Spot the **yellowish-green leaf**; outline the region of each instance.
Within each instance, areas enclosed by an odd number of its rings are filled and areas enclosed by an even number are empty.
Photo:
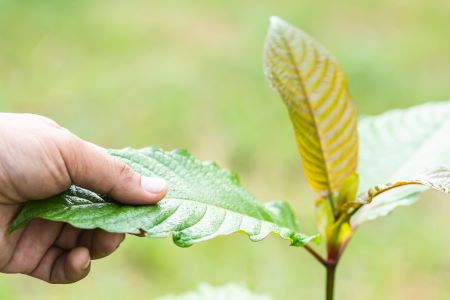
[[[341,207],[346,203],[355,200],[357,193],[358,186],[359,182],[359,178],[358,174],[355,174],[347,178],[339,192],[339,195],[337,201],[337,207]]]
[[[266,42],[264,55],[265,73],[271,86],[277,90],[286,104],[295,132],[298,148],[301,155],[305,174],[311,187],[324,198],[339,191],[346,179],[356,173],[358,156],[357,116],[348,91],[346,79],[341,69],[329,52],[305,33],[277,17],[272,17]]]
[[[315,211],[316,215],[316,224],[319,231],[322,237],[328,237],[327,232],[329,231],[328,228],[333,225],[335,221],[333,212],[327,199],[319,197],[316,201],[315,205],[316,207]]]

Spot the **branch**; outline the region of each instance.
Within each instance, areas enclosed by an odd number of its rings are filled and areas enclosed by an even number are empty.
[[[324,266],[327,267],[327,263],[325,259],[318,253],[312,248],[310,246],[306,245],[304,245],[305,250],[306,250],[318,261]]]

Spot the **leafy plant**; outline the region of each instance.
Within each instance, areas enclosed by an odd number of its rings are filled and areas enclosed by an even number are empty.
[[[153,206],[129,206],[117,203],[108,197],[74,186],[67,191],[52,198],[27,204],[10,226],[9,231],[17,229],[36,217],[65,222],[80,228],[100,228],[112,232],[121,232],[150,237],[172,237],[176,245],[184,247],[219,236],[239,232],[247,234],[252,241],[260,241],[272,232],[289,241],[292,246],[305,247],[327,270],[326,299],[333,299],[335,271],[346,246],[360,224],[387,214],[399,206],[412,204],[423,190],[431,188],[450,195],[450,169],[444,167],[450,160],[450,141],[447,136],[450,129],[450,102],[431,103],[404,110],[396,110],[374,117],[364,117],[358,121],[356,112],[349,93],[345,76],[333,57],[319,44],[305,33],[276,17],[272,17],[264,51],[264,70],[269,83],[280,95],[286,105],[292,122],[305,176],[315,193],[317,225],[320,236],[300,233],[294,214],[288,204],[283,202],[260,203],[241,187],[236,174],[219,168],[215,163],[198,161],[184,150],[166,152],[158,148],[110,150],[111,155],[118,157],[141,174],[165,178],[169,184],[169,192],[164,200]],[[309,242],[318,242],[321,235],[326,245],[326,255],[322,256]]]

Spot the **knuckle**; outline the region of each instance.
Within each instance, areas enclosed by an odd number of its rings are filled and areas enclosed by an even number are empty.
[[[84,145],[81,139],[67,132],[62,132],[58,139],[57,146],[64,162],[63,166],[66,170],[71,178],[77,177],[77,175],[81,174],[85,171],[86,165],[80,162],[80,153],[83,153],[82,148],[83,150]]]
[[[62,144],[63,145],[69,147],[81,146],[82,142],[82,140],[78,137],[72,133],[67,129],[63,127],[59,127],[57,130],[57,133]]]
[[[112,170],[115,174],[115,180],[108,193],[109,194],[114,197],[116,197],[123,192],[123,188],[132,184],[135,178],[135,174],[133,170],[127,165],[116,158],[114,158],[112,162],[113,166]]]
[[[40,115],[36,114],[27,113],[23,114],[26,117],[28,117],[37,121],[39,121],[51,126],[58,128],[61,128],[61,126],[55,121],[45,116]]]
[[[135,174],[135,173],[129,166],[115,158],[114,161],[115,167],[117,171],[118,169],[118,175],[121,182],[125,182],[126,183],[133,181]]]
[[[28,258],[27,257],[23,257],[19,259],[22,262],[12,261],[12,264],[11,262],[12,273],[18,273],[28,275],[32,273],[36,268],[38,264],[38,262],[32,261],[27,261]]]

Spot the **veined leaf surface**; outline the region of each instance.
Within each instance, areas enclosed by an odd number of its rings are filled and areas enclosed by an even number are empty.
[[[450,101],[443,102],[429,103],[402,110],[396,110],[372,117],[366,117],[360,120],[359,124],[360,148],[360,157],[359,166],[360,182],[359,193],[364,193],[373,187],[385,182],[394,182],[399,178],[408,178],[439,166],[450,167]],[[353,218],[359,223],[386,215],[398,206],[410,205],[415,202],[419,193],[425,189],[422,185],[409,185],[404,187],[380,194],[376,194],[373,203],[362,208]]]
[[[409,187],[408,192],[406,199],[407,200],[412,197],[417,195],[418,192],[424,189],[431,188],[446,194],[450,196],[450,169],[443,167],[436,169],[408,179],[400,179],[387,183],[378,185],[371,188],[366,192],[359,195],[356,200],[351,203],[346,204],[355,207],[366,204],[370,204],[375,198],[384,193],[389,194],[388,191],[394,190],[405,186]],[[360,214],[355,218],[353,220],[353,226],[357,226],[362,221],[376,218],[380,215],[388,213],[386,210],[389,206],[382,202],[376,202],[371,206],[363,206],[363,209],[367,207],[368,209],[364,214]],[[401,195],[399,192],[393,195],[396,196]],[[404,201],[401,197],[396,201]],[[403,194],[406,190],[402,190]],[[412,190],[414,194],[410,194]],[[378,215],[374,213],[378,211]]]
[[[429,171],[414,178],[399,180],[383,184],[378,185],[370,189],[366,192],[358,196],[354,203],[363,204],[367,204],[371,202],[375,197],[391,189],[407,185],[421,185],[425,187],[432,188],[439,191],[450,195],[450,169],[444,168],[446,167],[442,167],[431,171]]]
[[[294,129],[297,143],[306,177],[312,188],[323,197],[329,196],[340,189],[345,180],[356,172],[358,157],[357,117],[355,109],[351,101],[345,76],[333,57],[318,43],[305,33],[277,17],[272,17],[266,42],[264,55],[265,73],[271,86],[277,90],[286,104]]]
[[[297,232],[297,225],[293,214],[289,206],[282,202],[274,202],[262,205],[240,186],[238,178],[235,174],[219,168],[215,163],[199,161],[183,150],[168,152],[153,147],[138,150],[129,148],[121,150],[110,150],[110,154],[119,158],[143,175],[160,177],[167,180],[169,187],[168,193],[164,200],[155,205],[139,206],[131,206],[118,203],[108,198],[78,187],[74,186],[64,193],[46,200],[28,203],[11,225],[10,231],[23,226],[31,219],[36,217],[69,223],[76,227],[85,229],[100,228],[110,232],[130,233],[152,237],[166,237],[172,235],[174,242],[178,245],[184,247],[219,236],[239,232],[245,232],[252,241],[260,241],[272,232],[288,240],[295,246],[301,246],[314,238]]]

